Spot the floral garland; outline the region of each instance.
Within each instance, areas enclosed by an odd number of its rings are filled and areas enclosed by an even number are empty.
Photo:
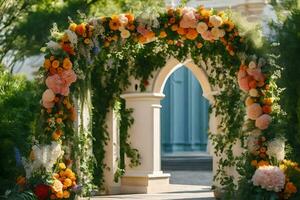
[[[24,165],[28,167],[26,181],[39,199],[57,198],[73,199],[75,194],[69,192],[78,191],[79,187],[76,183],[76,174],[71,170],[75,153],[78,157],[81,153],[76,151],[76,145],[80,145],[80,149],[84,149],[86,144],[91,145],[90,130],[83,130],[88,133],[75,134],[74,125],[77,119],[77,112],[73,103],[74,94],[89,88],[80,88],[77,83],[90,81],[89,74],[92,70],[93,63],[100,62],[107,77],[111,77],[110,70],[113,74],[122,73],[125,77],[123,82],[117,83],[125,85],[110,93],[111,97],[117,95],[128,82],[129,75],[133,75],[141,79],[141,90],[145,89],[148,85],[148,79],[153,71],[159,67],[163,67],[164,62],[151,64],[149,59],[149,67],[136,67],[136,63],[142,62],[153,53],[165,60],[167,57],[174,56],[181,60],[185,59],[189,51],[196,64],[200,63],[203,57],[211,57],[212,66],[216,65],[219,56],[224,67],[217,67],[211,70],[210,84],[224,89],[215,101],[216,114],[223,114],[221,130],[226,134],[224,138],[212,136],[217,153],[226,152],[228,158],[222,158],[219,163],[219,179],[225,186],[227,180],[232,181],[231,177],[226,175],[224,167],[236,165],[238,158],[233,158],[232,145],[236,140],[245,137],[240,135],[240,123],[235,118],[240,115],[239,106],[227,105],[230,100],[237,105],[241,99],[234,79],[237,66],[241,65],[238,74],[238,83],[241,89],[249,95],[246,101],[247,114],[252,130],[248,140],[251,163],[255,170],[250,172],[254,186],[278,193],[284,191],[284,197],[291,197],[296,191],[295,186],[280,169],[275,166],[267,166],[276,163],[284,158],[284,142],[280,139],[268,137],[268,129],[271,124],[272,118],[271,114],[279,111],[273,109],[271,77],[267,68],[268,63],[262,59],[244,56],[247,46],[238,29],[226,13],[208,10],[203,7],[197,9],[191,8],[169,8],[167,12],[157,15],[144,15],[136,18],[130,13],[92,19],[87,23],[78,24],[71,22],[68,29],[61,33],[55,26],[52,30],[51,40],[43,50],[45,57],[44,65],[41,69],[46,87],[42,97],[43,132],[38,139],[40,144],[33,147],[30,163],[24,159]],[[87,170],[82,177],[77,177],[84,189],[91,180],[92,172]],[[53,144],[56,148],[63,148],[66,153],[51,154]],[[82,155],[89,160],[82,160],[79,166],[91,162],[92,156]],[[123,66],[119,63],[129,66],[124,69],[113,70],[116,65]],[[147,48],[154,51],[150,53],[146,52]],[[32,173],[35,181],[29,179]],[[266,178],[277,180],[268,182]],[[140,53],[144,57],[139,57]],[[102,78],[99,82],[103,82]]]

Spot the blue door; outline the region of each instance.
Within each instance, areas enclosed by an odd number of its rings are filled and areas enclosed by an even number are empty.
[[[172,74],[168,79],[164,89],[164,94],[167,96],[162,100],[161,119],[161,130],[162,154],[167,153],[172,153],[190,151],[206,151],[206,149],[208,138],[208,114],[209,104],[207,100],[202,96],[203,92],[199,82],[189,69],[185,67],[181,67]]]

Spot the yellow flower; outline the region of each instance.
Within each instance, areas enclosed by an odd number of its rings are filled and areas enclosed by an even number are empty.
[[[85,44],[90,44],[90,39],[89,38],[85,38],[84,41]]]
[[[69,26],[69,29],[74,32],[75,32],[77,24],[73,23],[72,22]]]
[[[66,170],[66,165],[63,163],[59,163],[59,168],[64,170],[65,168]]]
[[[67,70],[72,68],[72,63],[69,58],[65,58],[63,61],[63,68]]]

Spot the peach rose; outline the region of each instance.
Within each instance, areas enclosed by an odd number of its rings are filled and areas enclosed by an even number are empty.
[[[66,85],[70,86],[71,84],[77,80],[77,76],[74,71],[70,69],[71,70],[67,70],[63,71],[62,75],[61,76],[61,77],[66,84]]]
[[[43,102],[50,102],[54,101],[55,97],[55,96],[54,92],[50,89],[48,89],[43,93],[42,98]]]
[[[213,25],[212,26],[216,27],[220,27],[223,23],[223,21],[221,17],[216,15],[213,15],[209,17],[209,23]]]
[[[179,25],[181,26],[179,27],[186,28],[196,28],[197,24],[197,20],[195,14],[195,9],[191,8],[184,8],[183,11],[183,15]]]
[[[267,114],[264,114],[262,115],[258,118],[256,119],[255,126],[260,129],[263,130],[267,129],[269,126],[272,120],[271,116]]]
[[[246,108],[247,117],[252,120],[255,120],[262,115],[263,111],[262,113],[262,108],[258,103],[254,103],[252,104]]]
[[[129,38],[131,34],[130,33],[128,30],[125,29],[121,31],[120,36],[124,39]]]
[[[208,30],[208,27],[206,23],[204,22],[199,22],[197,26],[196,27],[197,32],[201,34]]]

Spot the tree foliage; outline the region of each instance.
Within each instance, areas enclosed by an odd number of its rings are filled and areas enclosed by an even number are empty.
[[[16,62],[24,60],[28,56],[36,55],[40,53],[40,47],[48,41],[49,33],[48,31],[52,26],[55,22],[62,30],[67,28],[69,19],[76,21],[86,17],[106,15],[131,11],[138,12],[147,7],[159,7],[165,4],[163,0],[154,1],[148,0],[142,0],[138,1],[132,0],[70,0],[66,1],[56,0],[3,0],[0,3],[0,18],[2,19],[0,22],[0,62],[3,62],[5,57],[9,64],[12,68]]]

